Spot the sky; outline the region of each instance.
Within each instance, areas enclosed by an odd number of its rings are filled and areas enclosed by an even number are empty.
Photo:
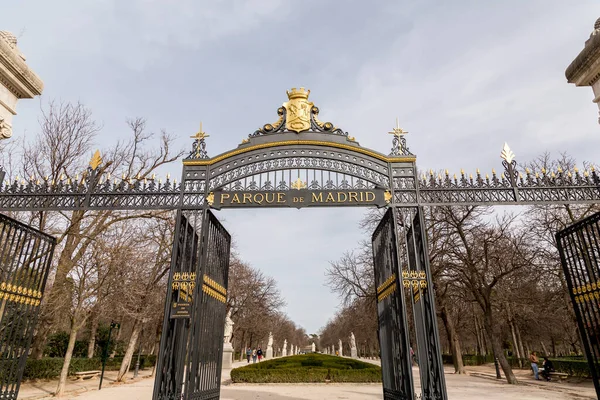
[[[207,149],[211,157],[233,148],[258,127],[277,120],[276,109],[286,100],[285,89],[302,86],[311,89],[310,99],[320,108],[320,120],[333,122],[358,140],[361,145],[387,154],[392,145],[390,131],[397,117],[407,134],[409,149],[416,154],[419,168],[426,169],[475,172],[501,168],[500,152],[505,140],[522,163],[547,151],[556,156],[565,151],[580,161],[599,161],[600,129],[591,87],[578,88],[566,82],[564,70],[581,50],[600,14],[600,3],[594,0],[507,0],[500,2],[467,0],[375,1],[196,0],[18,1],[1,0],[0,30],[13,31],[30,66],[46,84],[41,98],[19,101],[13,125],[13,139],[30,138],[38,132],[39,109],[54,99],[85,103],[104,127],[98,137],[99,147],[127,135],[126,119],[145,116],[151,130],[165,129],[177,136],[177,145],[189,150],[200,120],[209,136]],[[370,235],[357,227],[365,209],[223,210],[217,215],[232,234],[241,257],[278,281],[289,317],[310,333],[317,332],[336,311],[339,301],[324,284],[327,265]],[[172,176],[180,176],[179,164],[169,167]]]

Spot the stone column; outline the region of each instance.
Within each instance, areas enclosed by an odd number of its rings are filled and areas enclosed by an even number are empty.
[[[24,55],[18,50],[16,37],[9,32],[5,31],[0,31],[0,139],[5,139],[12,136],[12,120],[14,115],[16,115],[16,106],[19,99],[29,99],[41,94],[43,89],[43,83],[39,77],[27,66]]]
[[[591,86],[594,94],[593,102],[600,108],[600,18],[595,22],[594,29],[586,42],[583,49],[571,63],[566,70],[565,74],[568,82],[580,86]],[[598,121],[600,124],[600,117]]]

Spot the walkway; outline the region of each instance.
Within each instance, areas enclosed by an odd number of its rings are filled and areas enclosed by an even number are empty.
[[[526,376],[527,371],[517,371],[523,384],[517,385],[510,385],[487,376],[493,369],[488,366],[467,368],[475,375],[453,375],[448,369],[446,376],[450,400],[479,400],[483,398],[490,400],[518,399],[523,400],[573,400],[596,399],[594,389],[585,382],[577,385],[554,382],[536,382]],[[357,400],[382,400],[382,390],[380,384],[280,384],[276,385],[258,384],[254,385],[228,384],[230,370],[224,370],[222,378],[225,383],[222,389],[221,400],[311,400],[334,399]],[[84,400],[151,400],[154,379],[147,377],[150,372],[146,371],[141,374],[147,378],[121,385],[113,385],[114,376],[104,380],[106,384],[100,393],[97,389],[98,381],[79,383],[71,382],[68,390],[77,389],[79,393],[67,395],[65,399]],[[51,399],[46,389],[41,389],[47,384],[28,384],[24,385],[19,399]],[[234,367],[246,364],[235,362]],[[54,390],[55,383],[49,386]],[[486,376],[486,380],[477,376]],[[417,383],[419,377],[415,376]],[[34,396],[36,390],[38,395]]]

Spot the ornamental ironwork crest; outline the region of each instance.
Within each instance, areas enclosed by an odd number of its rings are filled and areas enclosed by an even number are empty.
[[[289,101],[282,104],[287,112],[286,127],[289,131],[293,131],[299,133],[303,131],[311,129],[311,111],[314,103],[307,100],[311,90],[306,90],[302,87],[299,89],[293,88],[289,91],[286,91]]]

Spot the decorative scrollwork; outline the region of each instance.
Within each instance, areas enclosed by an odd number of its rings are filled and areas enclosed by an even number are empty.
[[[286,110],[284,107],[279,107],[277,111],[279,118],[275,123],[270,124],[266,124],[261,128],[257,129],[254,133],[250,134],[249,137],[254,137],[266,134],[285,132]]]

